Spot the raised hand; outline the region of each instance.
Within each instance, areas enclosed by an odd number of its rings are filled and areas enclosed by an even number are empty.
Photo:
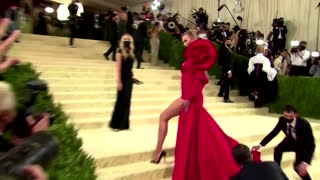
[[[16,30],[12,33],[11,33],[9,37],[3,41],[0,42],[0,57],[1,57],[5,56],[8,51],[12,45],[19,37],[21,33],[19,30]],[[2,39],[3,38],[10,23],[10,20],[6,18],[2,19],[1,18],[0,27],[0,39]]]

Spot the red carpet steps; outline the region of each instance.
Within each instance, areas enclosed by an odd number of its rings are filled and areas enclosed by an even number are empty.
[[[97,173],[100,180],[118,180],[122,179],[135,180],[157,180],[170,178],[173,164],[173,149],[175,142],[177,123],[177,118],[172,120],[165,146],[169,153],[168,162],[155,165],[149,163],[156,139],[159,113],[175,99],[180,96],[180,72],[169,68],[167,64],[161,64],[154,66],[147,63],[142,64],[145,69],[138,70],[134,68],[134,76],[145,83],[139,86],[134,86],[132,102],[131,121],[132,130],[117,133],[110,131],[107,127],[112,112],[115,99],[115,67],[114,62],[104,60],[102,55],[108,47],[105,43],[91,40],[76,40],[77,49],[67,47],[68,38],[28,35],[24,34],[20,43],[15,45],[10,54],[20,58],[24,61],[33,63],[34,67],[41,73],[41,78],[47,81],[56,101],[62,104],[66,113],[70,116],[70,120],[79,130],[79,136],[83,138],[84,146],[83,148],[95,158],[97,163]],[[267,114],[267,109],[254,109],[252,103],[245,97],[238,97],[238,91],[231,91],[231,99],[237,103],[231,104],[223,104],[221,98],[216,97],[219,89],[212,77],[211,81],[204,90],[205,98],[204,105],[228,134],[251,146],[257,144],[266,133],[270,131],[278,119]],[[284,168],[291,180],[295,178],[291,164],[294,157],[289,154],[284,157]],[[272,148],[280,141],[280,137],[270,143],[269,147],[263,150],[263,159],[272,159]],[[315,179],[320,176],[313,168],[320,165],[318,156],[310,169]],[[314,122],[315,134],[319,140],[319,125]]]

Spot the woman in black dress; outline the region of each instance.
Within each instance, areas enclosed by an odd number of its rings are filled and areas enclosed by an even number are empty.
[[[134,54],[134,42],[132,36],[128,34],[124,34],[121,38],[119,46],[120,50],[116,55],[116,68],[117,90],[117,99],[115,104],[115,108],[111,119],[110,128],[117,131],[129,129],[129,121],[130,111],[131,97],[133,84],[132,75],[133,77],[132,69],[135,57]]]

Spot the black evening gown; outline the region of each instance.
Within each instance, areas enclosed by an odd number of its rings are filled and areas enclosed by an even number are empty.
[[[129,129],[129,121],[130,111],[131,99],[133,84],[132,75],[133,77],[132,69],[134,61],[135,60],[131,57],[127,57],[125,60],[123,56],[123,59],[121,65],[121,78],[123,86],[122,91],[118,91],[117,94],[117,98],[112,116],[112,118],[110,124],[110,128],[120,130],[124,130]]]

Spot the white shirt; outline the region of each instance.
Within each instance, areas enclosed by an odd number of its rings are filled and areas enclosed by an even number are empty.
[[[295,53],[291,54],[291,61],[292,65],[297,66],[302,66],[306,67],[307,65],[307,60],[309,60],[311,56],[311,52],[307,50],[304,50],[300,53],[302,54]]]
[[[287,123],[287,132],[289,135],[289,126],[291,125],[292,126],[291,131],[292,137],[296,140],[297,139],[296,134],[295,128],[296,126],[297,121],[296,118],[290,123]]]
[[[248,71],[248,74],[251,74],[255,69],[255,64],[261,64],[263,65],[262,70],[263,71],[266,73],[267,73],[267,77],[269,81],[271,81],[276,77],[277,73],[277,71],[273,68],[271,66],[270,60],[263,55],[262,53],[258,53],[257,55],[251,58],[250,58],[247,71]]]
[[[201,33],[197,35],[199,36],[198,37],[202,39],[208,39],[207,34],[208,33]]]

